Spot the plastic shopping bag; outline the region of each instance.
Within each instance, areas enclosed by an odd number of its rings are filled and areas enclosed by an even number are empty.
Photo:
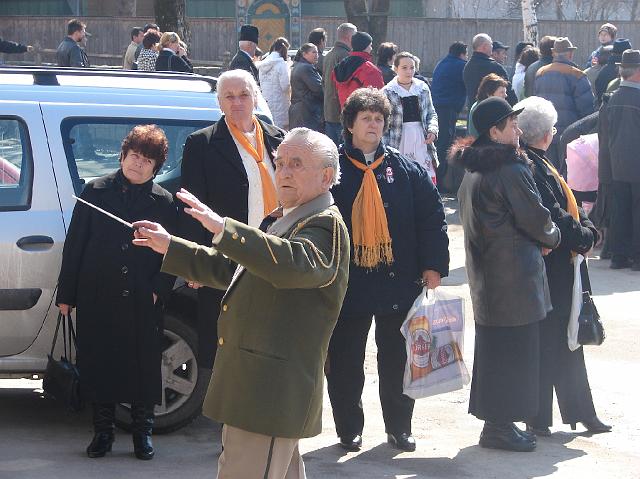
[[[444,293],[439,290],[429,290],[425,288],[415,301],[400,330],[406,340],[407,361],[404,375],[403,390],[404,394],[414,399],[432,396],[460,389],[471,380],[462,356],[464,333],[464,300],[460,297]]]
[[[583,255],[577,254],[572,258],[574,270],[574,280],[572,294],[571,311],[567,329],[568,347],[571,351],[575,351],[581,346],[578,341],[579,324],[578,320],[581,310],[583,302],[582,299],[583,292],[581,274],[580,275],[581,264],[585,259]]]

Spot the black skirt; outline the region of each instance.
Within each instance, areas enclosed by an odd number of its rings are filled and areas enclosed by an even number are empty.
[[[494,422],[515,422],[524,421],[535,416],[538,411],[539,383],[539,324],[535,322],[523,326],[511,327],[492,327],[475,324],[475,346],[472,383],[470,397],[469,412],[479,419]]]

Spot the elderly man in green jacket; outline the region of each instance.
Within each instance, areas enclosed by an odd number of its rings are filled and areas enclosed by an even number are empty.
[[[203,408],[204,415],[224,424],[222,438],[224,448],[218,463],[218,478],[305,478],[304,465],[298,449],[298,439],[318,435],[321,431],[323,372],[330,337],[340,310],[348,283],[349,239],[347,229],[328,189],[339,181],[338,150],[327,136],[305,128],[295,128],[287,134],[278,149],[275,161],[277,197],[281,206],[270,217],[282,215],[266,228],[268,216],[258,230],[231,218],[222,218],[184,189],[177,196],[189,206],[184,210],[214,234],[212,247],[199,245],[170,235],[158,223],[136,222],[135,244],[148,247],[165,255],[162,270],[215,288],[226,289],[218,325],[219,343],[211,381]]]

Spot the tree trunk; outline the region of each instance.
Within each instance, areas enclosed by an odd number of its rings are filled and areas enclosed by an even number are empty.
[[[556,19],[559,20],[564,20],[566,19],[562,9],[563,5],[563,0],[555,0]]]
[[[113,13],[117,16],[133,17],[137,15],[137,9],[136,0],[119,0],[113,4],[116,9],[117,10]]]
[[[534,4],[534,0],[522,0],[521,2],[524,33],[524,40],[532,43],[537,46],[538,44],[538,25],[536,11],[536,7]]]
[[[364,31],[370,34],[373,39],[373,51],[375,52],[379,44],[386,41],[387,35],[388,18],[390,5],[390,0],[344,0],[344,5],[347,16],[347,21],[356,25],[359,31]]]
[[[178,34],[183,41],[188,45],[191,43],[191,32],[188,24],[186,20],[186,0],[154,0],[154,6],[156,22],[162,32],[172,31]]]

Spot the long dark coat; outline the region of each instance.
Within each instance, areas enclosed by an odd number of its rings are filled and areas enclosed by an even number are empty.
[[[544,258],[553,309],[550,315],[557,317],[563,317],[566,324],[571,308],[571,300],[573,284],[573,266],[571,260],[571,252],[574,251],[583,255],[591,249],[597,236],[597,230],[580,207],[580,222],[576,221],[567,211],[567,200],[561,186],[543,161],[544,152],[533,148],[527,148],[527,154],[533,163],[534,169],[534,179],[541,197],[541,204],[549,210],[552,219],[560,231],[561,239],[560,245]]]
[[[163,256],[148,249],[132,245],[132,230],[79,202],[75,206],[65,243],[56,302],[75,306],[78,338],[78,362],[81,378],[81,388],[87,399],[98,402],[137,402],[152,404],[161,402],[161,348],[162,328],[159,302],[154,306],[153,292],[161,298],[171,291],[175,278],[160,271]],[[160,223],[171,232],[175,230],[177,215],[171,194],[151,181],[139,186],[127,186],[128,192],[123,191],[126,180],[119,171],[88,182],[82,194],[82,198],[130,222],[145,219]]]
[[[229,65],[229,70],[240,69],[245,70],[251,73],[258,84],[259,84],[259,73],[257,68],[253,62],[245,52],[238,50],[232,59]]]
[[[323,94],[322,79],[318,71],[313,65],[303,58],[294,64],[291,74],[291,104],[289,110],[289,128],[292,129],[296,127],[306,127],[318,131],[322,131],[323,106],[324,98]]]
[[[449,273],[449,257],[447,227],[443,205],[437,190],[433,185],[425,169],[416,163],[400,155],[398,151],[381,143],[375,157],[385,154],[384,160],[374,171],[386,213],[394,258],[392,265],[381,265],[372,270],[357,266],[352,262],[350,266],[349,283],[341,314],[389,314],[406,312],[410,308],[421,289],[420,281],[424,270],[438,271],[443,278]],[[362,184],[364,173],[349,161],[347,154],[357,161],[365,162],[362,152],[346,141],[340,150],[341,183],[332,188],[332,193],[351,236],[352,228],[352,211],[353,203]],[[353,244],[351,244],[351,253],[353,258]]]
[[[245,223],[248,221],[248,179],[240,154],[223,117],[213,125],[192,133],[186,140],[183,152],[181,171],[181,185],[193,194],[204,203],[223,217],[229,217]],[[217,320],[223,291],[202,287],[197,290],[198,305],[199,367],[212,368],[216,349],[217,331]],[[180,208],[178,236],[204,245],[211,244],[212,235],[198,222],[182,211],[182,204]],[[264,140],[269,157],[268,161],[273,161],[275,151],[284,137],[284,131],[275,126],[267,124],[258,119],[264,133]]]
[[[509,145],[499,144],[482,137],[472,145],[473,138],[459,139],[452,147],[450,155],[452,161],[466,170],[458,195],[460,217],[465,235],[466,267],[469,280],[475,322],[483,326],[502,327],[521,326],[543,320],[551,309],[551,301],[541,247],[553,249],[560,243],[561,236],[547,209],[543,207],[531,172],[530,161],[524,153]]]
[[[552,405],[554,387],[563,422],[573,423],[596,415],[590,390],[584,358],[583,347],[573,352],[568,349],[566,333],[571,309],[571,298],[574,279],[571,252],[586,254],[597,239],[597,231],[580,208],[578,222],[567,211],[567,199],[560,184],[542,160],[545,152],[529,147],[527,153],[534,165],[534,179],[540,194],[542,203],[549,211],[552,219],[562,234],[560,245],[544,258],[553,309],[540,324],[540,386],[538,412],[536,416],[527,420],[537,427],[550,427],[553,422],[553,412]],[[582,262],[583,291],[591,288],[585,281],[588,276],[586,264]]]

